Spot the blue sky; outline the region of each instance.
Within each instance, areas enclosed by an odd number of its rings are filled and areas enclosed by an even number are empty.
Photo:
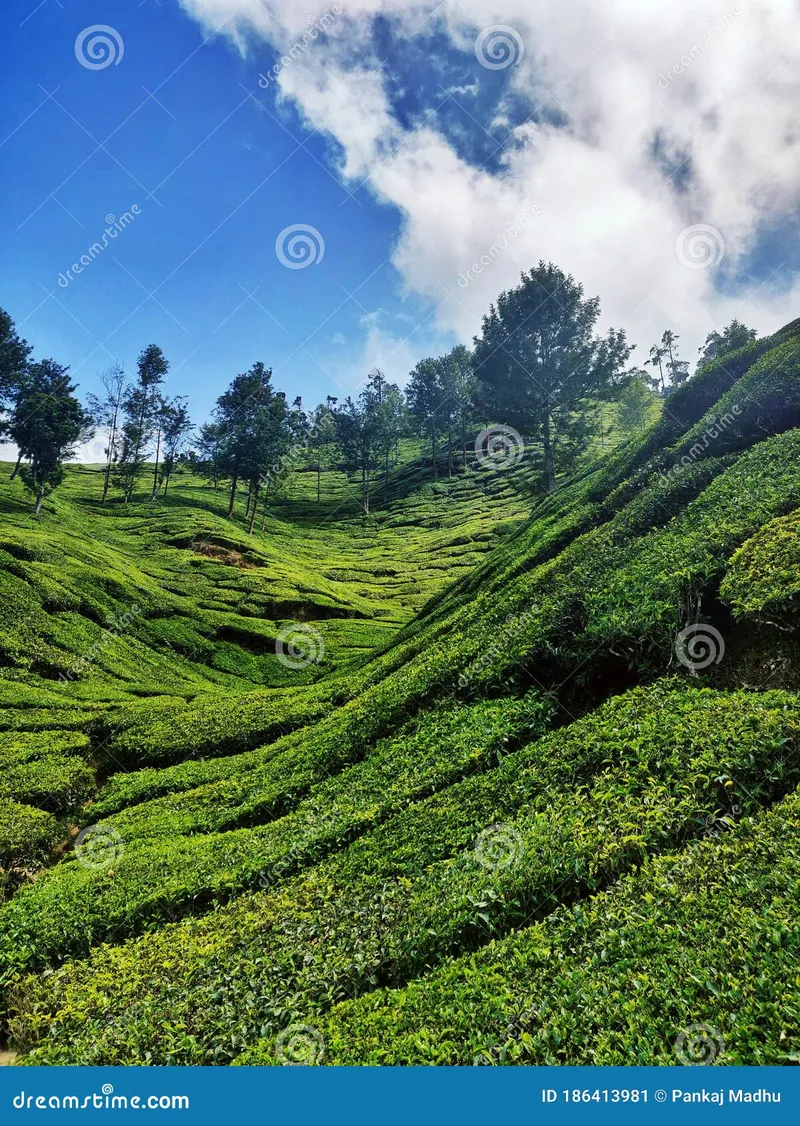
[[[602,298],[603,324],[626,327],[642,360],[666,327],[678,333],[690,360],[707,333],[737,316],[765,333],[800,313],[798,226],[800,151],[795,119],[800,89],[800,27],[792,0],[755,0],[729,8],[712,0],[538,0],[353,0],[345,6],[273,0],[5,0],[2,11],[0,154],[0,300],[41,355],[69,364],[83,391],[93,390],[97,372],[119,359],[132,369],[139,350],[154,340],[172,361],[171,394],[189,394],[194,417],[204,419],[233,375],[260,359],[275,369],[277,386],[309,403],[356,390],[373,365],[400,381],[419,358],[472,338],[490,301],[539,259],[554,260]],[[282,231],[309,228],[311,265],[291,269],[275,248]],[[330,25],[263,89],[258,79],[307,34],[309,10]],[[128,225],[76,277],[68,272],[121,216]],[[111,58],[90,54],[97,25],[112,26]],[[502,40],[509,57],[491,51]]]
[[[407,334],[419,320],[418,301],[401,297],[399,277],[386,258],[398,229],[398,213],[355,184],[342,183],[329,159],[327,140],[305,128],[291,105],[277,108],[273,90],[260,90],[257,76],[274,64],[275,53],[266,43],[245,62],[224,38],[211,38],[171,0],[63,1],[14,0],[4,10],[0,175],[5,186],[0,261],[1,299],[38,353],[70,364],[82,388],[90,390],[96,372],[118,359],[131,366],[143,345],[156,340],[172,362],[171,392],[190,394],[194,413],[203,417],[231,377],[260,359],[273,367],[277,384],[311,402],[357,383],[362,375],[348,369],[373,323]],[[274,253],[277,234],[295,223],[313,225],[324,238],[325,252],[319,264],[300,270],[286,269]],[[77,33],[111,19],[123,41],[120,64],[91,71],[78,64],[74,48]],[[104,234],[108,217],[129,214],[138,207],[134,219],[78,277],[64,274]]]

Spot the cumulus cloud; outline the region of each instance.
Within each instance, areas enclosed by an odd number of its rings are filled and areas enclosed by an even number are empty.
[[[604,323],[625,326],[643,349],[668,326],[681,333],[688,356],[709,330],[737,316],[765,332],[800,312],[800,283],[795,279],[756,286],[737,274],[765,223],[779,223],[796,208],[800,191],[800,129],[795,118],[800,92],[800,25],[794,0],[571,0],[523,0],[398,3],[393,0],[352,0],[276,78],[281,97],[292,100],[310,127],[329,135],[342,174],[398,208],[404,221],[392,259],[409,290],[429,300],[438,330],[468,341],[490,300],[540,258],[555,261],[602,298]],[[374,20],[389,20],[397,43],[446,32],[453,50],[463,51],[463,82],[449,83],[440,95],[466,108],[478,131],[493,124],[475,119],[481,89],[496,81],[502,56],[475,58],[478,33],[497,24],[511,30],[512,63],[504,70],[506,101],[492,117],[511,122],[508,138],[496,161],[478,165],[464,154],[437,114],[410,125],[395,112],[387,70],[371,49]],[[210,29],[222,27],[244,53],[265,39],[282,53],[301,40],[310,25],[294,0],[274,0],[269,12],[261,0],[181,0],[184,9]],[[714,228],[708,270],[686,261],[686,227]]]

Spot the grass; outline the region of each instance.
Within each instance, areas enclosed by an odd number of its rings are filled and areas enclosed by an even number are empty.
[[[719,1033],[721,1062],[787,1062],[796,1057],[800,984],[789,968],[796,955],[800,684],[796,632],[800,492],[800,327],[797,323],[706,368],[675,393],[643,435],[593,453],[552,497],[534,498],[529,470],[432,477],[418,446],[406,442],[367,519],[348,480],[334,469],[317,476],[301,462],[250,538],[239,514],[225,520],[226,494],[183,472],[166,502],[99,505],[99,470],[76,466],[35,522],[16,483],[0,485],[0,799],[5,813],[0,855],[7,897],[0,908],[0,966],[10,1043],[28,1063],[277,1063],[276,1037],[299,1022],[317,1028],[329,1063],[672,1063],[681,1030],[703,1023]],[[279,648],[288,630],[303,638],[312,659],[286,663]],[[699,628],[712,640],[708,661],[688,651],[680,637]],[[100,843],[89,858],[69,843],[89,826]]]

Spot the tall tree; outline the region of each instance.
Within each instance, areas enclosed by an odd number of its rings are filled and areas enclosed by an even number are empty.
[[[440,378],[440,367],[437,359],[429,358],[419,362],[412,371],[407,388],[408,409],[420,431],[430,441],[433,476],[437,477],[437,437],[442,425],[442,417],[440,410],[443,400],[443,391]]]
[[[193,425],[189,416],[188,401],[185,397],[177,397],[171,400],[164,400],[162,419],[163,454],[159,480],[163,487],[163,495],[167,495],[168,487],[177,462],[193,429]]]
[[[306,442],[310,455],[311,464],[316,474],[316,485],[317,501],[321,501],[321,474],[324,468],[328,468],[336,431],[333,409],[337,401],[334,397],[328,396],[325,404],[319,404],[309,415],[309,425]]]
[[[755,341],[758,337],[756,330],[747,327],[739,319],[735,319],[720,332],[714,331],[707,336],[704,345],[700,348],[701,356],[699,362],[701,366],[710,363],[722,356],[737,350]]]
[[[645,372],[634,372],[630,380],[620,395],[617,424],[626,436],[643,430],[652,416],[657,399],[650,385],[650,382]]]
[[[364,391],[357,402],[349,395],[335,413],[337,443],[341,451],[346,471],[350,475],[358,473],[360,477],[361,504],[366,517],[370,512],[370,474],[377,466],[378,436],[378,419],[374,406]]]
[[[661,344],[668,359],[666,365],[669,378],[669,383],[672,388],[679,387],[689,376],[689,366],[688,361],[680,360],[677,346],[679,338],[672,330],[666,330],[662,336]]]
[[[384,505],[388,504],[388,484],[391,453],[399,439],[407,430],[407,410],[404,397],[396,384],[389,383],[381,371],[376,368],[368,376],[365,388],[360,397],[360,403],[364,413],[366,430],[370,434],[376,460],[383,465],[383,489]]]
[[[196,465],[199,472],[204,474],[212,481],[214,489],[217,490],[222,471],[221,461],[222,453],[222,429],[219,422],[212,421],[205,423],[201,426],[198,438],[196,443],[197,451]]]
[[[467,467],[467,431],[474,425],[475,415],[474,401],[477,385],[470,352],[465,346],[459,345],[438,361],[439,377],[442,399],[442,407],[445,416],[448,435],[448,460],[449,474],[452,474],[452,453],[453,431],[458,435],[463,467]]]
[[[140,355],[137,362],[138,382],[127,390],[123,400],[123,421],[121,448],[118,463],[119,476],[126,502],[130,502],[138,479],[145,467],[148,449],[157,429],[161,401],[159,388],[169,369],[169,364],[158,345],[150,344]]]
[[[99,397],[93,394],[88,397],[88,408],[95,424],[106,432],[107,442],[105,449],[106,463],[103,478],[102,504],[106,502],[109,489],[112,470],[117,461],[119,450],[121,413],[123,400],[127,389],[127,380],[123,367],[117,364],[98,375],[103,389],[103,395]]]
[[[644,361],[645,365],[649,365],[653,367],[654,371],[658,371],[658,377],[654,375],[650,382],[652,387],[660,392],[663,397],[666,392],[666,381],[664,373],[664,360],[666,356],[666,349],[660,345],[652,345],[649,352],[649,359]]]
[[[69,380],[68,369],[49,359],[30,365],[26,386],[16,400],[8,426],[9,434],[27,463],[22,467],[21,476],[26,487],[34,496],[34,514],[40,514],[43,501],[63,480],[63,463],[73,455],[78,444],[91,436],[91,419],[74,395],[75,387]]]
[[[275,391],[271,384],[272,372],[259,361],[247,372],[237,375],[226,392],[218,399],[216,416],[220,437],[220,465],[231,480],[228,516],[232,515],[239,481],[248,484],[249,531],[253,530],[260,490],[265,489],[265,502],[270,489],[286,472],[285,458],[293,439],[291,412],[283,393]]]
[[[13,320],[5,310],[0,309],[0,411],[5,410],[8,401],[14,399],[26,374],[28,362],[32,350],[25,340],[19,337]]]
[[[28,376],[28,362],[32,349],[18,334],[13,320],[7,312],[0,308],[0,442],[8,437],[9,411],[18,397],[23,393],[25,382]],[[22,456],[18,451],[17,462],[11,476],[12,481],[19,470]]]
[[[520,426],[542,444],[547,491],[552,492],[556,486],[555,436],[560,427],[567,429],[575,413],[583,414],[598,400],[614,396],[624,381],[624,365],[631,352],[623,330],[610,330],[605,337],[596,336],[595,327],[600,314],[599,298],[585,298],[582,286],[554,265],[542,262],[534,269],[522,274],[520,286],[502,294],[483,321],[481,336],[475,342],[475,369],[479,382],[479,395],[487,413],[496,421]]]

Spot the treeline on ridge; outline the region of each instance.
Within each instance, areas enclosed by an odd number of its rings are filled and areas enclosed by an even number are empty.
[[[166,494],[177,465],[185,465],[217,486],[226,481],[230,491],[228,516],[242,494],[249,531],[299,460],[316,472],[318,501],[323,471],[337,467],[358,482],[363,513],[369,515],[377,472],[386,502],[390,469],[397,463],[399,441],[414,435],[425,440],[433,476],[468,470],[471,457],[494,457],[492,427],[503,428],[502,439],[530,449],[542,491],[553,492],[558,480],[597,439],[602,443],[608,431],[604,405],[614,402],[617,427],[624,436],[642,430],[671,392],[689,377],[689,362],[679,358],[677,334],[667,329],[645,362],[653,374],[628,365],[633,348],[620,328],[598,336],[599,297],[586,298],[582,286],[556,266],[541,262],[491,306],[472,350],[460,344],[441,357],[422,359],[411,372],[405,392],[377,369],[369,373],[359,394],[340,399],[330,395],[312,410],[273,387],[271,370],[261,361],[236,376],[218,400],[212,419],[197,427],[191,420],[186,396],[169,397],[163,392],[170,365],[161,348],[151,343],[140,353],[133,378],[118,364],[99,375],[102,391],[80,404],[68,369],[52,359],[32,360],[32,347],[20,337],[10,316],[0,309],[0,438],[16,445],[17,461],[12,472],[32,495],[34,514],[63,479],[65,465],[98,430],[104,438],[103,504],[114,494],[124,504],[143,491],[147,500]],[[735,320],[721,332],[710,333],[701,352],[700,367],[755,339],[756,332]]]

